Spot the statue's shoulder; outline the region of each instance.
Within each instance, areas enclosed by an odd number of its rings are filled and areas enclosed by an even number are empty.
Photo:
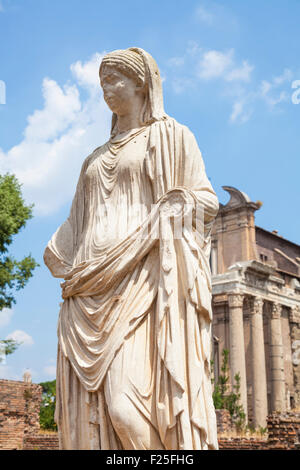
[[[93,161],[107,151],[107,143],[104,144],[98,147],[90,154],[86,157],[82,165],[82,169],[83,171],[86,170]]]
[[[165,126],[171,130],[171,128],[174,133],[180,134],[187,138],[195,139],[195,137],[192,131],[185,125],[181,123],[180,123],[174,118],[167,116],[166,118],[160,121],[159,120],[159,125]]]

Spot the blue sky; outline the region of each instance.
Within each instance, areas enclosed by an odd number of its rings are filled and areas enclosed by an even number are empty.
[[[153,1],[51,0],[0,0],[0,80],[6,84],[6,104],[0,104],[0,174],[8,171],[16,174],[23,186],[23,192],[27,201],[35,204],[34,217],[16,238],[11,250],[17,258],[31,253],[40,264],[28,286],[16,295],[17,305],[0,313],[0,338],[15,337],[23,340],[23,346],[0,367],[0,378],[20,379],[25,369],[30,368],[35,382],[53,379],[55,375],[56,329],[60,298],[59,280],[53,279],[43,264],[42,255],[49,238],[67,216],[82,162],[92,150],[108,139],[110,114],[103,101],[97,78],[97,70],[103,54],[112,50],[134,46],[142,47],[153,55],[159,65],[163,79],[165,107],[167,113],[190,128],[195,134],[204,158],[208,175],[221,202],[225,203],[228,197],[222,189],[223,185],[235,186],[248,194],[253,201],[262,200],[264,206],[257,212],[256,223],[269,230],[275,229],[286,238],[299,243],[300,105],[294,104],[292,83],[300,79],[299,45],[300,0],[275,0]]]

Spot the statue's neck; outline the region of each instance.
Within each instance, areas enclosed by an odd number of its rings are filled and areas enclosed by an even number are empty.
[[[117,115],[117,121],[116,125],[117,127],[117,131],[119,134],[141,127],[141,114],[145,99],[144,95],[137,94],[130,104],[130,109],[125,113],[121,115]]]
[[[135,115],[128,114],[123,116],[118,116],[117,121],[117,130],[118,134],[123,134],[121,133],[127,132],[133,129],[138,128],[141,126],[140,119],[140,117]]]

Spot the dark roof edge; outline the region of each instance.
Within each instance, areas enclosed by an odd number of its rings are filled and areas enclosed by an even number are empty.
[[[271,231],[269,231],[263,228],[256,225],[255,224],[255,229],[258,229],[271,235],[287,242],[295,246],[300,249],[300,245],[281,236]]]

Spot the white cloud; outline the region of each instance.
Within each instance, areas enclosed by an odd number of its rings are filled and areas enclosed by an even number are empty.
[[[262,102],[268,107],[268,111],[272,112],[280,107],[278,105],[288,102],[291,97],[289,91],[294,75],[291,69],[285,68],[282,73],[270,79],[257,82],[253,76],[254,65],[250,64],[248,60],[238,61],[234,49],[225,50],[204,50],[195,42],[190,41],[186,48],[185,54],[181,57],[173,57],[168,63],[173,74],[168,80],[175,94],[179,94],[185,92],[187,88],[198,86],[199,80],[209,82],[213,80],[218,80],[222,86],[219,93],[231,100],[231,110],[229,118],[231,123],[244,123],[248,121],[253,114],[258,103]],[[185,65],[182,69],[178,66]]]
[[[250,81],[251,72],[253,71],[254,67],[254,66],[249,65],[247,61],[243,61],[242,66],[237,68],[232,69],[226,76],[225,79],[228,81],[234,81],[238,80],[239,81],[243,81],[247,82]]]
[[[285,69],[282,74],[282,75],[275,77],[273,80],[274,85],[277,86],[282,84],[287,81],[291,81],[293,77],[293,74],[291,70],[289,69]]]
[[[232,112],[230,118],[231,121],[234,122],[235,122],[242,113],[243,112],[244,104],[242,101],[238,101],[234,103]]]
[[[210,25],[213,21],[213,17],[212,13],[207,10],[204,6],[201,5],[197,7],[195,14],[197,19],[202,22]]]
[[[32,115],[28,117],[28,125],[24,133],[26,142],[46,142],[55,138],[67,129],[74,121],[78,115],[81,107],[78,90],[76,86],[65,86],[62,90],[55,81],[45,78],[43,82],[42,91],[44,99],[44,110],[36,110]]]
[[[261,83],[257,94],[258,98],[261,98],[270,108],[274,108],[278,104],[289,101],[290,97],[288,93],[284,90],[277,90],[283,85],[287,82],[291,82],[293,78],[293,72],[289,69],[286,68],[281,75],[274,77],[271,81],[263,80]]]
[[[4,308],[4,309],[0,311],[0,328],[5,326],[9,324],[11,320],[13,314],[13,310],[12,309]]]
[[[265,80],[264,79],[261,83],[260,88],[260,92],[261,96],[266,96],[271,89],[272,87],[271,83]]]
[[[232,49],[224,53],[216,50],[212,50],[205,52],[203,56],[198,65],[198,77],[205,79],[210,79],[220,77],[224,75],[233,64],[233,55],[234,51]]]
[[[80,85],[89,88],[95,88],[98,92],[100,83],[99,78],[99,68],[102,58],[105,53],[99,54],[101,53],[95,53],[88,62],[84,63],[78,61],[70,66],[71,71],[77,80]]]
[[[104,102],[99,82],[98,71],[103,54],[96,53],[86,62],[78,61],[70,66],[74,83],[61,86],[53,79],[45,78],[42,85],[44,104],[42,110],[35,110],[28,118],[23,140],[5,153],[0,148],[0,173],[9,172],[14,173],[23,185],[23,193],[27,201],[35,203],[35,213],[41,215],[45,215],[56,212],[63,205],[71,200],[74,193],[81,166],[86,156],[108,139],[111,113]],[[88,92],[83,99],[80,95],[80,86]]]
[[[270,112],[274,111],[278,105],[290,101],[290,96],[288,92],[282,88],[286,83],[292,80],[293,74],[290,69],[285,69],[282,74],[270,80],[262,80],[256,88],[248,90],[244,88],[239,91],[235,100],[230,117],[230,121],[233,123],[243,123],[249,120],[254,111],[254,107],[260,102],[263,102],[268,108]]]
[[[230,89],[223,87],[222,93],[233,98],[233,105],[230,117],[230,122],[246,122],[250,117],[252,113],[248,108],[248,100],[247,93],[245,89],[245,84],[250,82],[252,78],[251,74],[255,67],[246,60],[244,60],[239,64],[235,57],[235,51],[233,48],[227,51],[213,50],[204,50],[196,43],[190,41],[183,56],[170,59],[168,65],[173,68],[174,76],[170,81],[174,93],[179,94],[183,93],[188,88],[195,87],[200,80],[208,81],[217,79],[225,83],[230,83]],[[181,75],[178,65],[186,64],[184,70],[185,76]],[[175,67],[177,72],[174,72]]]
[[[270,107],[274,107],[280,103],[289,101],[289,96],[285,91],[281,91],[276,97],[271,97],[269,96],[265,97],[265,99],[267,103]]]
[[[212,49],[208,50],[203,49],[194,41],[188,41],[185,53],[181,56],[173,57],[168,60],[168,66],[176,70],[177,78],[183,78],[179,76],[180,71],[179,67],[185,65],[184,72],[190,76],[195,82],[200,79],[208,80],[217,79],[221,79],[228,82],[249,82],[251,79],[251,74],[255,67],[246,60],[244,60],[240,63],[236,60],[234,48],[224,51]]]
[[[232,82],[232,81],[249,82],[251,78],[251,72],[253,71],[254,67],[245,60],[243,61],[241,66],[239,66],[235,63],[234,56],[234,49],[224,52],[215,50],[211,50],[204,53],[198,64],[198,74],[199,78],[208,80],[209,79],[221,78],[227,81]]]
[[[15,330],[15,331],[9,334],[6,338],[7,339],[11,339],[19,343],[22,343],[21,346],[30,346],[34,344],[33,338],[27,333],[21,330]]]
[[[0,12],[3,12],[4,10],[3,2],[0,0]]]
[[[241,122],[239,123],[244,123],[249,120],[250,116],[251,116],[252,112],[246,108],[246,104],[245,100],[241,99],[235,101],[233,105],[232,111],[230,116],[230,120],[232,123]]]

